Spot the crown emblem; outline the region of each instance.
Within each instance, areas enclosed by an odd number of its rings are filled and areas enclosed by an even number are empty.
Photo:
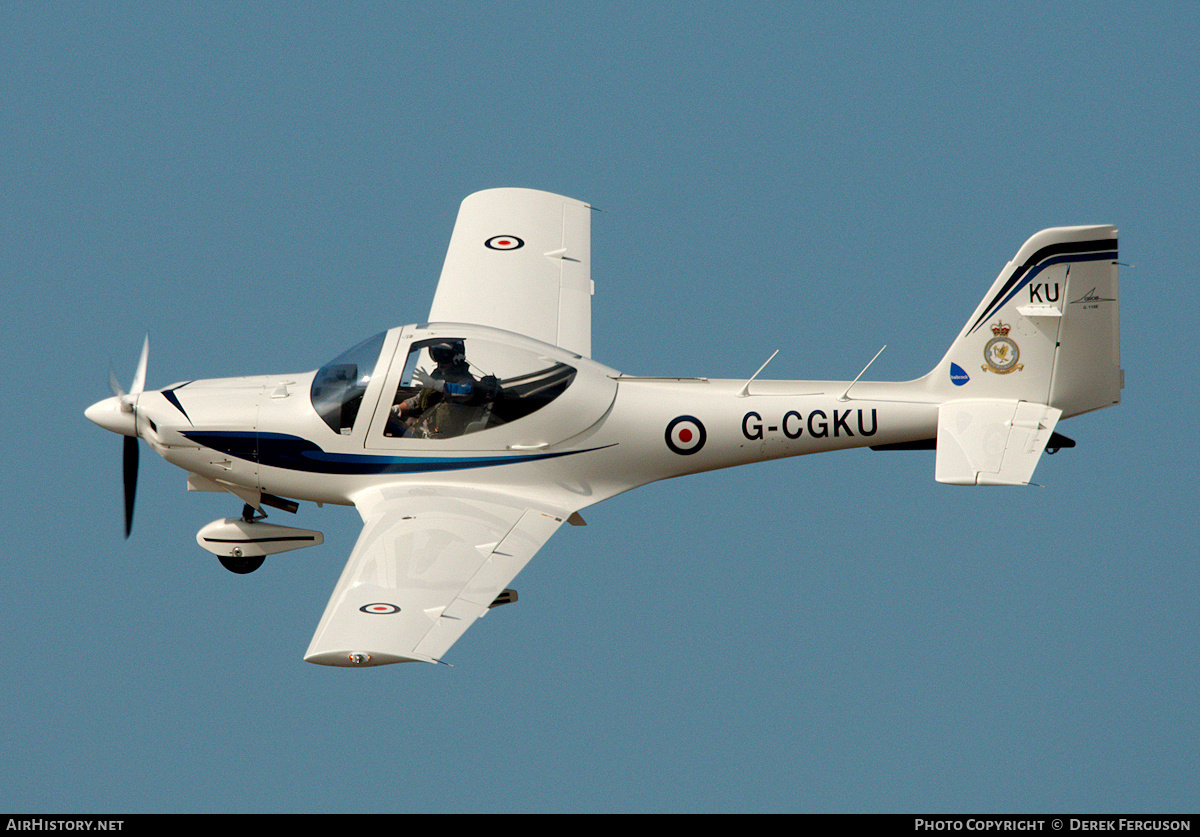
[[[990,326],[994,336],[984,347],[983,354],[986,365],[982,367],[983,371],[988,371],[1003,375],[1022,370],[1025,365],[1018,362],[1020,351],[1017,343],[1008,335],[1011,329],[1010,325],[998,320]]]

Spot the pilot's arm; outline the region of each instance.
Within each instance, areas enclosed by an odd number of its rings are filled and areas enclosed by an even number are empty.
[[[423,388],[460,399],[467,399],[473,396],[475,392],[475,388],[469,376],[464,376],[458,380],[451,381],[440,378],[434,378],[422,370],[418,369],[413,372],[413,381]]]

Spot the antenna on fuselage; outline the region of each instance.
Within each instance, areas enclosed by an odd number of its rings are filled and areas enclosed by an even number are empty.
[[[886,343],[868,363],[859,374],[848,386],[843,394],[838,399],[841,403],[849,400],[848,395],[849,391],[886,348]]]
[[[753,381],[766,367],[771,361],[778,354],[779,350],[777,349],[772,354],[759,368],[746,383],[736,397],[746,397],[749,395],[748,390],[750,385]]]

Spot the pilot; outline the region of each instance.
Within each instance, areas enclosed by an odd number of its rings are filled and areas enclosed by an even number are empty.
[[[484,392],[479,383],[471,374],[466,360],[463,340],[446,340],[429,346],[428,351],[436,366],[431,375],[419,369],[413,373],[413,381],[422,387],[418,393],[392,406],[392,415],[405,425],[390,435],[401,435],[409,437],[448,438],[463,434],[471,422],[479,417]]]

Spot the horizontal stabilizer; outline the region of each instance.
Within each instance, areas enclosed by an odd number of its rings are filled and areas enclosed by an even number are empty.
[[[1021,485],[1029,483],[1040,456],[1051,438],[1062,410],[1028,401],[951,401],[939,407],[935,479],[942,483],[961,485]]]
[[[876,445],[869,446],[872,451],[913,451],[936,450],[937,444],[936,437],[922,440]],[[1046,452],[1050,454],[1056,454],[1060,449],[1077,447],[1075,440],[1056,431],[1051,434],[1046,446]]]

